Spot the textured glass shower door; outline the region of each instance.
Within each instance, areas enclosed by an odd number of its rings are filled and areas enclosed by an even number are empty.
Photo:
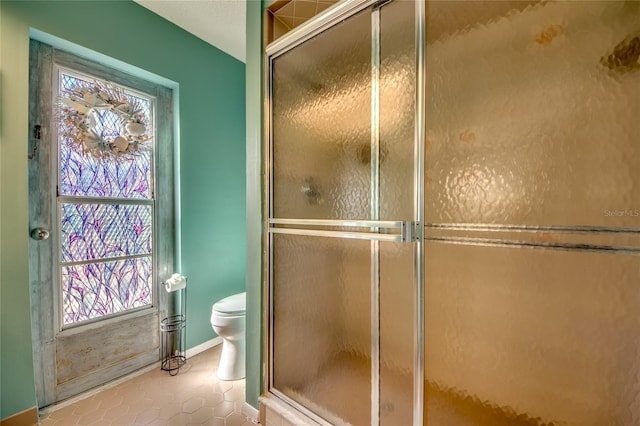
[[[425,205],[425,424],[430,426],[555,425],[640,425],[640,287],[640,153],[638,112],[640,108],[640,2],[463,2],[428,2]]]
[[[282,48],[267,49],[270,56],[269,255],[270,329],[269,392],[322,423],[363,425],[380,424],[396,425],[413,423],[414,371],[416,249],[419,244],[415,239],[416,191],[422,184],[416,179],[415,106],[415,3],[396,0],[383,4],[364,1],[315,32]]]

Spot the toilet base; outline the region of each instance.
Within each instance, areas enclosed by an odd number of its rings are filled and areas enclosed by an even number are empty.
[[[245,378],[245,339],[235,340],[230,340],[224,339],[219,363],[217,373],[217,377],[221,380],[227,381],[230,380],[237,380]]]

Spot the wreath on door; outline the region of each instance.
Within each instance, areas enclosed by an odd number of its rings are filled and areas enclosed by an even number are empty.
[[[127,96],[122,88],[107,82],[95,81],[89,85],[63,90],[58,99],[58,112],[62,135],[76,145],[80,152],[101,159],[110,159],[131,158],[150,148],[148,141],[152,138],[148,130],[150,126],[149,118],[141,101],[133,96]],[[104,124],[108,121],[117,122],[116,129]]]

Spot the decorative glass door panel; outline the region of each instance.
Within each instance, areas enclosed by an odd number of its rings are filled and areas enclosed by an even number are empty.
[[[94,126],[85,131],[98,142],[89,142],[89,136],[77,137],[77,131],[82,128],[70,126],[68,122],[74,122],[75,112],[66,113],[65,119],[59,118],[57,167],[58,171],[57,198],[59,208],[61,312],[63,328],[90,320],[107,317],[135,309],[153,306],[153,211],[154,205],[153,176],[154,98],[108,83],[102,79],[57,67],[57,97],[74,102],[79,93],[97,99],[87,103],[99,103],[98,98],[119,97],[124,107],[136,110],[118,114],[111,108],[101,106],[90,109],[87,115]],[[146,148],[140,148],[136,153],[115,157],[110,149],[109,156],[88,155],[91,143],[98,144],[120,137],[128,123],[126,118],[134,115],[140,117],[150,138]]]

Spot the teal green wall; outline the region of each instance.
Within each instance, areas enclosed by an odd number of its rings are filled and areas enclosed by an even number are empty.
[[[262,28],[263,5],[261,1],[247,1],[246,30],[247,36],[246,67],[247,143],[246,147],[247,175],[247,268],[246,273],[247,305],[247,328],[246,332],[247,346],[246,401],[254,407],[258,409],[258,399],[262,390],[262,361],[263,357],[262,336],[262,226],[263,222],[262,211],[263,206],[262,177],[262,86],[263,59]]]
[[[35,405],[34,376],[32,358],[28,277],[27,172],[27,143],[28,107],[27,90],[28,60],[28,29],[3,0],[0,4],[0,65],[1,87],[0,134],[0,343],[0,418],[4,418]]]
[[[215,337],[209,323],[211,305],[216,299],[245,289],[245,65],[131,1],[2,1],[0,5],[0,28],[2,109],[0,119],[0,350],[0,396],[1,400],[0,419],[36,405],[33,375],[28,277],[27,171],[28,75],[28,40],[31,27],[172,80],[179,85],[180,192],[181,258],[181,272],[189,277],[187,332],[187,346],[192,347]]]

